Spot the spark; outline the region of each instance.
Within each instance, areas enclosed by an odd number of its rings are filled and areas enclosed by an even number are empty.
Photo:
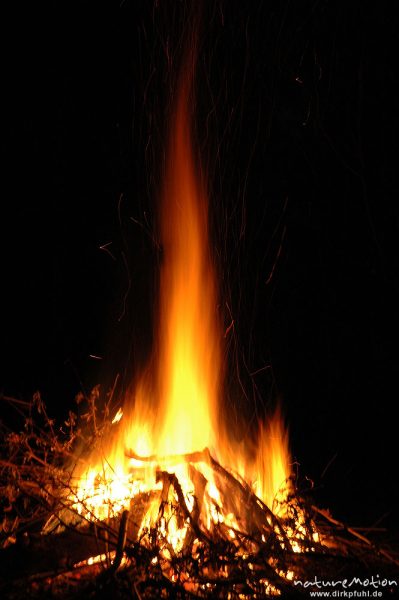
[[[117,412],[112,421],[112,424],[116,424],[117,423],[121,420],[123,416],[123,412],[121,408],[119,408]]]
[[[116,260],[116,258],[108,248],[108,247],[112,245],[112,242],[108,242],[104,244],[100,246],[99,245],[99,249],[105,251],[115,262]]]

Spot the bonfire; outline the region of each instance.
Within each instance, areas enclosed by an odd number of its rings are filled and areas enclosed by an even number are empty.
[[[371,564],[386,590],[397,590],[393,575],[399,564],[395,556],[366,537],[361,531],[343,526],[326,511],[313,506],[309,495],[301,490],[292,467],[286,426],[279,408],[251,435],[238,440],[230,430],[223,387],[223,332],[217,308],[220,301],[209,233],[207,184],[193,142],[191,113],[195,59],[191,52],[181,70],[168,135],[169,142],[164,177],[160,193],[160,237],[163,251],[155,347],[149,366],[123,400],[118,395],[118,378],[111,392],[103,394],[98,386],[88,397],[77,397],[78,407],[71,411],[60,428],[52,421],[38,393],[30,403],[5,397],[23,416],[23,427],[18,433],[4,429],[1,468],[1,494],[4,513],[1,530],[1,597],[81,597],[178,598],[263,598],[272,596],[297,597],[307,592],[303,583],[314,578],[353,573],[358,578]]]

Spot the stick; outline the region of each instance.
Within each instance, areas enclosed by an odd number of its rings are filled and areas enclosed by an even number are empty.
[[[124,510],[121,517],[121,521],[120,525],[115,558],[111,566],[112,570],[115,571],[118,569],[121,563],[126,542],[127,530],[127,524],[128,520],[129,512],[128,510]]]
[[[312,509],[334,525],[341,528],[374,549],[374,551],[382,555],[389,561],[398,566],[399,566],[399,561],[394,558],[386,551],[382,549],[377,548],[373,542],[353,528],[347,526],[343,523],[337,520],[330,515],[328,511],[321,509],[314,505],[312,505]]]
[[[165,481],[172,485],[177,495],[180,508],[181,508],[185,519],[189,520],[191,526],[197,536],[198,537],[204,540],[208,543],[210,543],[210,540],[206,534],[202,531],[190,512],[186,504],[183,492],[179,482],[175,474],[171,474],[166,472],[160,472],[159,475]]]
[[[231,485],[238,491],[240,496],[246,498],[246,502],[255,513],[259,522],[267,522],[266,515],[270,518],[271,523],[277,528],[283,539],[287,549],[291,549],[291,545],[285,533],[284,529],[275,515],[253,492],[249,486],[244,487],[243,483],[239,481],[212,457],[208,448],[205,448],[201,451],[184,454],[160,457],[156,455],[152,455],[145,457],[140,456],[132,450],[125,451],[125,455],[129,458],[148,464],[165,464],[169,466],[175,466],[182,463],[192,463],[203,462],[209,465],[212,469],[218,473]]]

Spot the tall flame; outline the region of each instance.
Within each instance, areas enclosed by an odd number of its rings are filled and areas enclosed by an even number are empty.
[[[163,431],[159,453],[195,451],[205,446],[215,447],[214,429],[218,402],[220,372],[220,342],[222,338],[216,312],[217,304],[216,286],[209,245],[208,218],[208,201],[204,182],[195,166],[198,161],[194,154],[192,144],[192,120],[189,112],[193,74],[190,66],[184,70],[175,112],[171,120],[165,179],[162,194],[162,237],[164,256],[161,275],[161,300],[159,338],[160,356],[158,366],[158,373]]]
[[[166,165],[160,200],[162,256],[159,311],[156,336],[157,352],[149,370],[136,387],[134,402],[128,397],[123,416],[119,411],[113,420],[113,434],[104,440],[103,447],[95,451],[89,459],[89,467],[78,474],[79,483],[71,498],[72,506],[87,517],[105,518],[127,506],[138,493],[151,491],[154,497],[141,521],[141,531],[160,524],[159,516],[160,508],[173,493],[157,478],[157,470],[177,475],[190,511],[196,504],[196,497],[201,493],[204,500],[195,510],[201,511],[201,521],[206,528],[223,521],[238,528],[239,515],[233,514],[240,502],[224,498],[210,467],[209,454],[200,451],[207,448],[220,459],[272,509],[274,501],[281,502],[285,498],[277,493],[290,474],[288,440],[280,415],[276,414],[268,427],[261,427],[256,452],[252,441],[245,441],[239,445],[229,438],[227,425],[219,423],[219,400],[222,376],[221,345],[223,337],[217,312],[218,298],[215,270],[211,257],[206,186],[193,145],[192,105],[194,61],[193,53],[183,69],[174,110],[170,120]],[[168,541],[175,548],[182,548],[187,530],[178,524],[173,514],[168,521]],[[196,467],[201,475],[194,483],[187,456],[196,452]]]
[[[285,427],[279,406],[273,416],[265,423],[260,424],[256,462],[256,471],[257,475],[256,484],[256,490],[257,494],[265,503],[270,508],[275,512],[279,512],[281,506],[290,490],[290,486],[289,477],[291,473],[290,460],[290,455],[288,443],[288,433]]]

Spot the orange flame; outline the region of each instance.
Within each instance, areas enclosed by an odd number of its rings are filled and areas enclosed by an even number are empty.
[[[286,498],[290,485],[289,478],[291,474],[290,459],[290,455],[288,443],[288,433],[285,427],[279,406],[270,420],[265,423],[260,424],[258,443],[258,449],[256,459],[256,467],[257,477],[255,488],[257,494],[273,512],[279,513],[279,509]]]
[[[172,118],[165,178],[162,197],[162,236],[164,255],[161,276],[161,303],[159,337],[160,354],[159,367],[159,386],[163,427],[158,452],[162,454],[190,452],[207,447],[215,448],[216,441],[214,432],[220,382],[221,363],[220,358],[221,331],[217,316],[217,299],[215,279],[209,246],[208,223],[208,202],[204,183],[195,168],[195,159],[191,142],[190,93],[192,86],[192,74],[188,67],[182,81],[175,113]]]
[[[166,166],[161,197],[161,233],[163,248],[161,275],[159,322],[157,332],[157,354],[154,358],[155,370],[141,380],[135,391],[134,406],[125,407],[123,417],[119,411],[112,421],[115,433],[90,458],[90,468],[78,475],[78,486],[70,501],[78,511],[99,518],[107,518],[111,505],[113,513],[129,507],[131,499],[143,491],[160,491],[163,483],[156,481],[156,464],[161,462],[163,470],[176,474],[186,499],[188,509],[193,511],[195,491],[188,464],[177,465],[164,457],[191,453],[208,448],[236,471],[271,509],[275,500],[283,500],[279,490],[290,475],[288,439],[280,414],[276,414],[268,428],[261,425],[255,461],[252,442],[238,447],[228,436],[228,431],[217,427],[222,372],[221,359],[222,332],[217,313],[218,297],[215,272],[210,249],[208,217],[208,201],[205,182],[197,167],[198,159],[193,149],[191,115],[193,79],[193,61],[183,70],[175,110],[171,118]],[[221,522],[238,527],[235,515],[226,509],[224,517],[219,509],[223,501],[209,466],[204,459],[200,471],[206,484],[202,510],[204,523],[208,527]],[[167,525],[158,519],[159,497],[144,514],[140,531],[157,520],[174,549],[181,549],[186,531],[172,514]],[[149,458],[144,464],[137,459],[127,458],[126,449],[139,456]],[[167,501],[173,492],[168,491]]]

